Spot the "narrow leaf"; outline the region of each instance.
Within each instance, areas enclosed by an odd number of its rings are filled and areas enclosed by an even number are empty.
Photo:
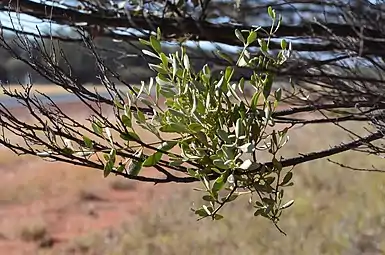
[[[91,139],[86,136],[83,136],[83,140],[85,145],[87,148],[91,148],[93,147],[93,143]]]
[[[176,141],[165,141],[167,142],[163,142],[161,145],[161,146],[158,147],[158,149],[164,151],[168,151],[172,149],[178,142]]]
[[[253,30],[252,30],[249,35],[247,39],[247,44],[249,45],[253,43],[256,39],[257,37],[257,33]]]
[[[294,204],[294,200],[291,200],[289,201],[280,207],[280,209],[284,209],[288,208]]]
[[[142,50],[143,54],[147,55],[151,57],[159,59],[159,57],[157,55],[150,51],[144,49]]]
[[[146,167],[150,167],[155,165],[160,161],[163,154],[164,153],[158,152],[155,153],[150,156],[143,162],[143,166]]]
[[[161,53],[161,45],[159,41],[153,36],[150,37],[150,42],[152,47],[157,53]]]
[[[245,43],[245,40],[241,32],[237,29],[236,28],[235,33],[236,37],[243,43]]]

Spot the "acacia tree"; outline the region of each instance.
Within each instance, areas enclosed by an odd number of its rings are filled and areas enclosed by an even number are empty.
[[[72,34],[62,34],[35,29],[35,33],[18,29],[14,23],[11,27],[2,26],[3,30],[11,30],[17,33],[19,46],[27,55],[16,53],[3,36],[0,45],[48,80],[72,93],[92,113],[87,123],[78,120],[61,109],[59,105],[47,95],[36,97],[31,94],[31,86],[26,86],[23,94],[3,88],[6,95],[17,100],[28,110],[35,122],[30,123],[19,120],[5,105],[1,103],[0,120],[3,131],[0,143],[19,154],[31,154],[49,159],[103,170],[105,178],[111,173],[143,182],[163,183],[176,182],[181,183],[202,182],[203,205],[192,210],[201,218],[221,219],[219,212],[225,204],[233,201],[240,195],[251,195],[251,202],[255,207],[255,213],[271,220],[276,226],[283,211],[294,203],[283,196],[285,187],[293,185],[291,169],[297,165],[351,150],[380,155],[384,148],[378,143],[383,137],[382,110],[384,106],[382,69],[383,30],[382,5],[357,0],[353,6],[339,1],[311,1],[315,5],[323,7],[330,17],[339,18],[339,24],[320,19],[313,21],[303,19],[297,24],[287,26],[273,8],[266,5],[237,1],[235,7],[215,1],[142,1],[136,4],[81,1],[76,6],[50,5],[33,1],[21,0],[4,3],[1,8],[9,13],[14,12],[26,14],[58,24],[71,26]],[[326,150],[306,152],[296,157],[287,158],[280,154],[291,128],[300,125],[332,123],[338,126],[347,121],[371,122],[376,127],[363,137],[344,129],[356,137]],[[108,66],[101,54],[103,50],[93,42],[99,36],[130,43],[148,58],[149,68],[156,74],[149,81],[137,86],[130,85]],[[102,94],[84,87],[71,73],[71,66],[57,43],[47,46],[45,38],[82,43],[94,58],[100,73],[100,80],[108,93]],[[186,42],[203,40],[239,46],[238,54],[227,54],[223,49],[207,55],[189,51]],[[271,25],[255,27],[248,25],[244,15],[233,12],[231,8],[262,17],[266,12]],[[294,4],[301,1],[288,1],[268,4],[286,15],[295,12],[306,13]],[[230,22],[218,24],[212,21],[218,8],[233,19],[240,19],[245,24],[239,25]],[[200,68],[193,66],[194,60],[201,58],[220,67],[220,74],[214,74],[212,66],[207,64]],[[162,42],[172,42],[180,46],[179,50],[167,53]],[[273,86],[277,79],[290,81],[291,87],[279,87]],[[149,176],[144,170],[149,167],[154,168],[164,176]],[[310,52],[329,52],[326,56],[309,57]],[[22,143],[9,139],[9,133],[24,139]],[[134,28],[142,34],[122,32],[123,28]],[[68,68],[64,69],[57,62],[67,62]],[[265,153],[267,161],[261,161],[260,153]],[[113,117],[107,115],[105,109],[111,109]],[[277,108],[282,103],[291,107]],[[308,114],[306,118],[296,116],[304,113]],[[138,130],[147,130],[145,136]],[[154,139],[148,143],[148,134]],[[245,71],[240,77],[235,74]],[[116,83],[124,84],[124,89]]]

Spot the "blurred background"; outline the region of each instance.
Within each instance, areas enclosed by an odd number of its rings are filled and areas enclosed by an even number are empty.
[[[326,160],[319,160],[296,167],[294,171],[294,186],[288,190],[287,198],[296,200],[294,204],[283,216],[280,226],[288,235],[283,235],[267,220],[253,216],[253,207],[247,203],[247,196],[224,209],[225,219],[219,222],[197,221],[190,209],[200,198],[200,193],[192,190],[200,184],[145,184],[112,176],[104,179],[101,172],[62,163],[53,163],[29,156],[19,157],[1,147],[0,162],[0,254],[117,254],[267,254],[339,254],[354,255],[385,254],[385,177],[383,173],[354,171],[342,168]],[[124,81],[135,85],[148,80],[153,74],[147,65],[148,59],[142,55],[138,42],[95,38],[95,44],[106,65],[120,74]],[[81,43],[52,40],[48,38],[43,40],[47,47],[52,44],[62,49],[68,63],[59,57],[58,65],[65,69],[71,66],[71,76],[83,85],[100,86],[99,73],[94,57]],[[309,126],[292,130],[284,153],[289,156],[334,145],[348,134],[330,123],[322,126]],[[9,51],[0,47],[0,81],[17,89],[22,84],[32,84],[49,95],[64,95],[64,93],[20,60],[14,58]],[[244,0],[238,8],[233,8],[237,1],[212,1],[209,20],[219,23],[239,22],[248,25],[270,25],[266,10],[256,8],[267,1]],[[278,13],[284,13],[283,24],[295,24],[316,18],[330,22],[340,22],[339,11],[325,1],[315,4],[311,1],[292,1],[294,3],[275,8]],[[333,156],[333,160],[359,167],[375,166],[384,169],[385,161],[381,158],[348,152]],[[213,60],[210,47],[191,43],[188,51],[197,58],[192,62],[197,69],[208,63],[218,71],[223,67]],[[85,119],[90,112],[75,101],[62,100],[60,105],[79,119]],[[4,38],[16,54],[28,58],[19,37],[11,32],[5,32]],[[375,1],[340,1],[363,10]],[[21,108],[9,106],[20,119],[28,119],[28,114]],[[364,131],[365,125],[351,123],[345,125],[358,133]],[[308,53],[309,58],[321,58],[332,53],[323,52],[315,54]],[[3,27],[11,19],[5,11],[0,18]],[[221,45],[222,50],[235,54],[234,48]],[[362,66],[367,74],[376,76],[370,67]],[[165,44],[166,50],[172,51],[177,48],[171,44]],[[35,23],[26,19],[25,23],[34,29]],[[239,76],[247,75],[251,71],[241,70]],[[39,52],[32,52],[33,56],[39,59]],[[1,94],[0,101],[5,102],[5,97]],[[71,35],[71,31],[64,30],[67,36]],[[376,6],[382,9],[382,3],[378,2]],[[65,33],[58,28],[57,33]]]

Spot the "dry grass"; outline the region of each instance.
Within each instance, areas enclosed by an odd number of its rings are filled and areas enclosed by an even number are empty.
[[[247,203],[246,197],[229,206],[225,210],[226,219],[219,222],[204,221],[196,222],[196,218],[189,210],[193,201],[199,201],[201,195],[193,190],[191,185],[183,185],[175,186],[175,192],[169,197],[152,201],[152,206],[149,210],[120,228],[106,234],[94,234],[83,237],[87,242],[87,251],[81,254],[204,254],[349,254],[384,254],[385,250],[385,217],[384,213],[385,179],[382,173],[355,172],[337,167],[325,160],[319,160],[295,168],[295,186],[286,192],[287,199],[295,198],[296,202],[285,214],[280,225],[287,232],[288,236],[283,236],[266,220],[252,216],[253,210]],[[286,149],[292,154],[310,149],[315,149],[339,142],[344,135],[337,127],[323,126],[318,128],[306,128],[292,131],[292,139]],[[374,165],[385,168],[384,159],[348,152],[334,157],[335,160],[357,166],[367,166]],[[74,248],[79,240],[75,239],[70,247]],[[362,130],[356,126],[354,130]]]
[[[36,221],[38,222],[31,223],[28,225],[23,226],[20,231],[20,239],[27,242],[35,242],[40,241],[46,237],[47,235],[47,227],[45,223],[41,221]]]

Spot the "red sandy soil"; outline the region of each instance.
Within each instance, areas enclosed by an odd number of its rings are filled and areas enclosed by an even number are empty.
[[[69,240],[88,233],[92,233],[116,226],[138,214],[156,196],[163,196],[171,189],[170,185],[157,185],[141,183],[112,176],[104,180],[102,172],[61,163],[46,162],[38,158],[24,157],[19,157],[1,148],[0,177],[0,254],[14,255],[19,254],[37,254],[39,246],[46,245],[56,248],[66,244]],[[27,241],[23,236],[28,228],[32,228],[36,226],[43,227],[47,232],[45,239],[37,241]],[[66,110],[79,113],[79,105],[75,103],[63,105]],[[23,118],[27,117],[22,109],[12,109],[16,114]],[[115,184],[119,181],[121,185],[119,190]]]

